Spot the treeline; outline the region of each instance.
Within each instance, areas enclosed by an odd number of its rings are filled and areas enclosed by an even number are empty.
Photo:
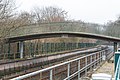
[[[120,15],[117,20],[112,22],[113,21],[109,21],[105,26],[105,29],[104,34],[110,36],[119,37],[120,39]]]

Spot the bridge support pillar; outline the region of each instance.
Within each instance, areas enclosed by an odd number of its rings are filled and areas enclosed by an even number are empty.
[[[114,42],[114,52],[116,52],[118,47],[117,42]]]
[[[19,42],[19,46],[20,58],[22,59],[23,58],[23,54],[24,46],[23,41],[21,41]]]

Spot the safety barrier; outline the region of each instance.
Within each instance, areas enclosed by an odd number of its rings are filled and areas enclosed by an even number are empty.
[[[37,55],[48,54],[57,52],[66,51],[78,49],[83,48],[93,47],[97,45],[96,43],[38,43],[40,42],[36,43],[32,42],[27,41],[29,42],[24,42],[24,47],[23,54],[24,58],[29,58],[27,57],[31,58],[29,57],[35,57]],[[10,44],[0,45],[0,60],[11,59],[16,59],[20,58],[20,51],[18,45],[18,43],[12,43]]]
[[[104,50],[98,52],[92,53],[88,55],[82,57],[72,60],[59,64],[53,66],[40,70],[27,74],[26,74],[22,76],[17,77],[10,80],[20,80],[24,79],[22,80],[29,78],[30,79],[34,76],[39,75],[40,77],[40,74],[47,71],[48,73],[49,71],[49,75],[48,79],[50,80],[54,80],[53,77],[55,76],[55,72],[54,69],[61,66],[66,65],[68,66],[66,66],[67,68],[67,77],[63,79],[65,80],[69,80],[77,76],[75,75],[78,75],[78,80],[80,80],[81,74],[84,70],[85,71],[85,75],[87,75],[87,71],[90,69],[91,70],[95,68],[97,66],[95,65],[100,65],[103,60],[103,56],[104,57],[106,52],[108,49]],[[76,63],[78,70],[72,74],[70,72],[71,67],[74,62],[77,62],[77,65]],[[85,60],[84,64],[86,64],[82,67],[81,68],[81,63],[83,59]],[[34,78],[35,80],[35,77]]]

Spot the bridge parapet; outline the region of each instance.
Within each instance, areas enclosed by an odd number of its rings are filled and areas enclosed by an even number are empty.
[[[9,37],[14,37],[21,36],[30,35],[43,33],[48,32],[54,32],[65,31],[80,32],[94,33],[99,34],[101,29],[100,30],[100,26],[96,25],[96,26],[84,24],[79,22],[57,22],[53,23],[44,23],[31,25],[20,27],[11,32],[8,36]]]

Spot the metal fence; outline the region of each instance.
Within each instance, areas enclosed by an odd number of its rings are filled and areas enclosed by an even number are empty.
[[[87,71],[90,70],[94,70],[92,69],[96,67],[96,65],[100,65],[103,60],[103,56],[104,58],[105,56],[106,51],[108,51],[108,49],[104,50],[98,52],[92,53],[88,55],[72,60],[59,64],[53,66],[40,70],[27,74],[26,74],[22,76],[17,77],[10,80],[34,80],[32,79],[37,80],[39,80],[41,78],[41,74],[45,73],[43,72],[48,72],[47,75],[48,75],[47,79],[50,80],[58,80],[54,78],[58,72],[57,72],[56,68],[60,67],[61,66],[66,66],[66,69],[68,70],[65,70],[66,72],[67,73],[65,78],[63,79],[66,80],[71,80],[71,79],[76,77],[77,75],[78,80],[80,80],[81,75],[83,74],[80,74],[84,72],[85,75],[87,75]],[[77,67],[77,71],[74,71],[72,74],[71,69],[73,66],[74,65],[78,66]],[[76,62],[76,64],[73,63]],[[64,68],[65,67],[61,68],[64,69]]]
[[[61,42],[57,43],[41,43],[37,42],[39,43],[35,42],[37,43],[31,42],[24,42],[24,50],[23,54],[24,58],[29,58],[39,56],[46,54],[56,53],[57,52],[66,51],[78,49],[84,48],[93,47],[97,45],[97,43],[69,43],[71,42],[67,43],[59,43]],[[0,60],[13,59],[19,59],[20,57],[20,55],[18,43],[12,43],[10,44],[0,45]]]

